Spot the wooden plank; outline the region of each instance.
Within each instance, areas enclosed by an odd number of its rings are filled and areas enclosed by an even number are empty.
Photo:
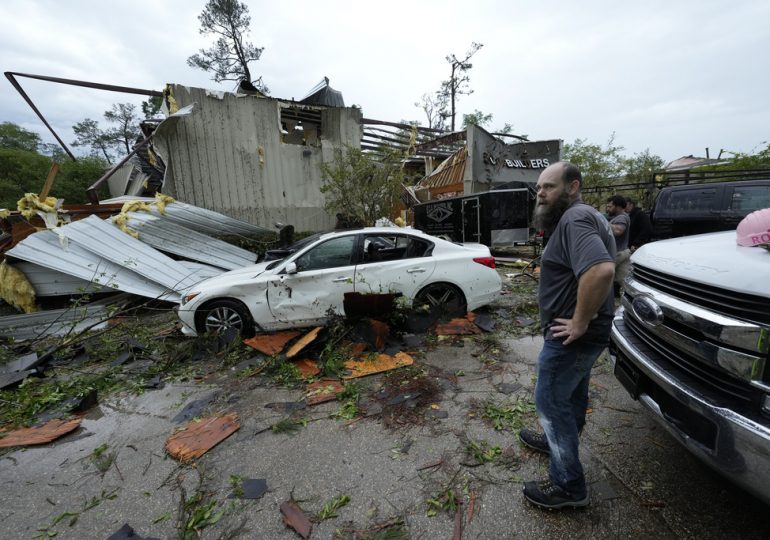
[[[48,195],[53,185],[55,179],[60,169],[59,163],[53,162],[45,181],[42,189],[39,195],[39,199],[43,200],[48,197]]]

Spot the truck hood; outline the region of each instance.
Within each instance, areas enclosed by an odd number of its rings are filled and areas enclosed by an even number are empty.
[[[632,262],[651,269],[693,281],[737,292],[762,296],[770,298],[770,251],[759,247],[743,247],[737,245],[735,231],[722,232],[670,239],[646,244],[634,253],[631,258]]]

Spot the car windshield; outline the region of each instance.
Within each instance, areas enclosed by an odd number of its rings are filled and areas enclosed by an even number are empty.
[[[271,270],[280,264],[289,256],[293,254],[319,239],[323,235],[328,233],[322,232],[301,239],[287,247],[267,251],[265,257],[265,261],[272,261],[266,268],[266,270]]]

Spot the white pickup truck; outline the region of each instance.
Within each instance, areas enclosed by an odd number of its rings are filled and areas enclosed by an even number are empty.
[[[770,504],[770,297],[770,251],[757,247],[737,246],[735,230],[673,239],[645,245],[634,254],[621,305],[614,319],[610,351],[615,363],[615,374],[634,399],[638,399],[677,440],[708,465]]]

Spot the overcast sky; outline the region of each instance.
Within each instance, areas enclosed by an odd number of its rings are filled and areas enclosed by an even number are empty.
[[[532,140],[558,138],[570,143],[579,138],[604,145],[612,133],[628,155],[648,149],[668,161],[687,154],[705,155],[705,149],[744,152],[759,150],[770,138],[770,1],[675,0],[638,2],[606,1],[407,1],[371,2],[246,0],[252,19],[250,41],[265,48],[261,61],[251,64],[252,75],[262,75],[273,96],[300,99],[326,75],[348,104],[361,105],[365,117],[387,120],[426,120],[415,104],[425,92],[434,92],[449,73],[446,54],[463,55],[473,41],[483,43],[470,71],[472,95],[459,98],[460,114],[480,110],[494,115],[493,129],[510,122],[516,133],[527,134]],[[198,33],[203,0],[0,0],[0,62],[2,70],[46,75],[159,90],[168,82],[231,91],[233,83],[215,84],[206,73],[186,66],[186,58],[214,40]],[[113,102],[141,102],[138,97],[21,79],[24,88],[68,144],[73,140],[71,125],[87,117],[99,120]],[[4,78],[0,83],[0,121],[11,121],[49,137],[39,119]]]

